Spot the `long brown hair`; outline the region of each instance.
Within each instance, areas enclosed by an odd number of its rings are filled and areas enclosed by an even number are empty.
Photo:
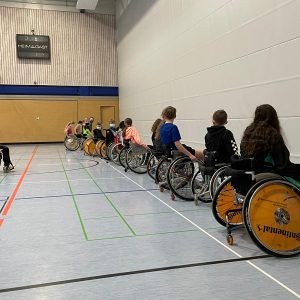
[[[244,133],[241,143],[241,151],[243,155],[249,156],[253,156],[259,153],[265,152],[272,151],[275,144],[283,141],[281,133],[280,124],[276,110],[272,106],[268,104],[264,104],[257,107],[255,111],[254,121],[247,127]]]

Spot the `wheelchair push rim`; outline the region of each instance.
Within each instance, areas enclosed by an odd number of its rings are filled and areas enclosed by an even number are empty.
[[[64,144],[67,150],[71,151],[75,151],[79,148],[80,144],[80,143],[77,137],[73,136],[75,137],[66,137],[64,141]]]
[[[243,212],[245,226],[252,240],[264,251],[274,256],[287,257],[293,256],[299,254],[300,250],[300,191],[290,183],[282,180],[270,180],[261,183],[253,192],[246,196]]]
[[[145,154],[139,153],[134,153],[131,147],[126,153],[126,164],[130,170],[138,174],[143,174],[147,172],[147,161],[149,158],[150,154],[149,152],[143,153]]]
[[[227,222],[231,225],[240,225],[243,223],[242,216],[242,209],[243,205],[242,201],[237,202],[238,197],[240,200],[243,196],[237,194],[234,188],[231,183],[231,178],[224,180],[217,190],[213,199],[212,205],[212,209],[213,215],[218,223],[226,227]],[[228,211],[234,211],[230,214],[228,214]],[[227,219],[225,218],[227,213]]]
[[[192,180],[194,173],[194,168],[195,170],[194,163],[187,157],[181,157],[174,160],[170,165],[168,169],[167,176],[167,181],[171,191],[179,198],[186,201],[194,201],[194,195],[192,191]]]
[[[147,165],[147,172],[150,177],[154,180],[155,180],[155,176],[158,163],[158,161],[156,157],[152,154],[149,159]]]

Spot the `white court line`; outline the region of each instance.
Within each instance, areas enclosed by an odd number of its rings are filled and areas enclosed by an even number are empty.
[[[236,252],[213,236],[205,230],[195,223],[186,217],[168,204],[155,195],[151,192],[149,191],[129,177],[120,171],[110,164],[109,164],[112,168],[124,176],[151,195],[176,213],[201,231],[208,236],[224,247],[231,252],[240,258],[243,258],[243,256]],[[263,274],[267,277],[272,280],[292,294],[296,297],[300,299],[300,295],[278,280],[265,271],[260,268],[253,263],[249,261],[244,261],[247,263]]]

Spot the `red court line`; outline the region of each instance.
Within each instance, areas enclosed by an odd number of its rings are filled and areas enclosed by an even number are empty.
[[[3,216],[7,215],[8,212],[13,202],[20,187],[32,161],[37,151],[38,145],[34,148],[34,149],[31,157],[28,163],[19,180],[10,197],[5,207],[0,216],[0,217]],[[1,219],[0,220],[0,228],[3,223],[3,221],[5,220]]]

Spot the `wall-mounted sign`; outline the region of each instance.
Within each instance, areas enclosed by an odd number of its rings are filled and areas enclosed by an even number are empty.
[[[50,41],[49,36],[33,35],[16,34],[16,38],[17,54],[18,58],[42,59],[50,59]]]

